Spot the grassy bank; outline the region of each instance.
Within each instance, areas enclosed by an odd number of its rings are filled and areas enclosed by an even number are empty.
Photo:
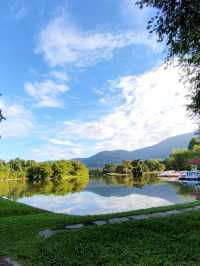
[[[116,173],[108,173],[104,175],[107,176],[130,176],[130,174],[126,174]]]
[[[200,212],[192,212],[161,219],[157,219],[129,222],[121,224],[112,225],[108,225],[101,227],[86,228],[80,231],[62,232],[46,240],[38,236],[38,232],[47,228],[61,228],[67,224],[111,217],[116,215],[92,216],[80,217],[55,214],[43,211],[2,199],[0,199],[0,256],[8,256],[26,266],[33,265],[43,266],[52,265],[148,265],[199,265],[200,255],[200,239],[199,235],[200,225]],[[156,208],[145,210],[125,213],[132,214],[150,213],[163,210],[186,208],[196,205],[200,205],[199,201],[193,203],[168,207]],[[123,216],[126,214],[119,214]]]

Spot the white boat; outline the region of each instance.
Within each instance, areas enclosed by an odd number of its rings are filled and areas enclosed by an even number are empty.
[[[200,183],[200,171],[198,170],[194,170],[190,171],[185,171],[179,178],[180,181],[188,183]]]
[[[189,162],[192,166],[192,170],[190,171],[185,171],[181,176],[179,179],[181,181],[187,183],[200,183],[200,170],[197,169],[200,164],[200,158],[195,158],[197,159],[194,159]]]
[[[158,174],[158,177],[180,177],[180,172],[172,170],[168,171],[163,171],[162,173]]]

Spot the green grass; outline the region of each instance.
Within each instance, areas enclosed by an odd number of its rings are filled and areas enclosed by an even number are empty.
[[[110,225],[99,227],[86,228],[79,231],[61,232],[54,236],[46,240],[38,236],[38,232],[47,228],[61,228],[67,224],[112,217],[117,215],[91,216],[82,217],[54,214],[3,199],[0,199],[0,256],[8,256],[26,266],[34,265],[41,266],[55,265],[64,266],[89,265],[93,266],[98,265],[142,265],[147,266],[152,265],[176,265],[200,265],[200,211],[196,212],[192,212],[160,219],[156,219],[140,221],[128,222],[122,224]],[[130,212],[120,214],[120,216],[145,213],[150,213],[159,211],[177,209],[200,205],[200,201],[181,205]]]

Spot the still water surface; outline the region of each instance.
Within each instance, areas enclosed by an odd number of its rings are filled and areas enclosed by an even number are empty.
[[[79,180],[75,179],[59,181],[54,182],[50,181],[41,183],[33,183],[25,181],[16,181],[0,182],[0,195],[7,198],[36,207],[58,213],[62,213],[80,215],[86,215],[101,214],[134,210],[152,207],[162,206],[193,201],[199,197],[200,191],[198,187],[190,187],[177,182],[161,182],[154,178],[141,178],[136,180],[131,177],[102,177],[96,178],[92,177],[90,181],[79,178]]]

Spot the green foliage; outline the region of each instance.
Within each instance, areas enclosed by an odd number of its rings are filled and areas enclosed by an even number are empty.
[[[40,181],[38,180],[44,181],[52,179],[56,179],[59,180],[64,179],[70,176],[88,176],[88,171],[87,167],[78,161],[69,161],[65,160],[55,161],[48,161],[40,163],[32,160],[28,160],[28,161],[17,158],[13,160],[11,160],[7,163],[3,161],[0,161],[0,180],[25,178],[31,180]]]
[[[187,149],[178,149],[174,150],[170,156],[163,162],[165,165],[167,170],[176,170],[180,171],[189,170],[191,169],[191,165],[189,162],[190,160],[200,156],[200,149],[199,145],[194,145],[193,148],[193,150]]]
[[[191,102],[188,106],[188,109],[195,115],[200,116],[200,32],[199,28],[200,22],[200,0],[169,0],[140,0],[136,3],[142,8],[145,6],[156,8],[158,10],[156,15],[152,18],[150,20],[147,27],[151,33],[155,32],[158,37],[158,41],[163,41],[167,44],[169,53],[168,55],[168,59],[172,57],[178,57],[180,64],[186,66],[187,70],[186,78],[190,81],[191,93]]]
[[[195,146],[194,144],[193,151],[196,152],[198,154],[200,154],[200,144],[196,144]]]
[[[27,173],[27,178],[33,180],[47,180],[53,177],[53,173],[52,166],[50,163],[46,162],[44,162],[28,168]]]
[[[145,163],[147,167],[150,172],[158,171],[161,172],[165,170],[165,165],[158,160],[146,160]]]
[[[10,168],[8,164],[4,161],[2,160],[0,160],[0,180],[4,180],[8,178],[9,175],[10,177]]]
[[[189,143],[188,148],[189,150],[193,150],[195,146],[200,144],[200,140],[197,138],[193,137]]]
[[[122,164],[123,168],[123,171],[122,172],[126,174],[131,174],[132,172],[132,167],[133,169],[132,162],[131,160],[125,160],[125,162],[124,160]]]
[[[166,170],[176,170],[178,171],[191,170],[191,165],[189,161],[192,159],[199,157],[200,157],[200,140],[197,138],[192,138],[190,142],[189,141],[188,149],[177,149],[173,150],[172,154],[167,158],[163,161],[163,163],[165,166]],[[200,166],[197,167],[200,169]]]
[[[103,169],[99,168],[94,168],[96,169],[90,169],[89,171],[89,175],[93,177],[98,177],[102,175],[103,173]]]
[[[148,172],[149,170],[148,166],[146,162],[141,160],[137,160],[139,161],[134,161],[133,164],[134,165],[133,170],[133,175],[135,172],[135,174],[139,173],[137,174],[142,174],[144,172]]]
[[[190,170],[191,168],[189,161],[193,156],[192,152],[188,150],[174,150],[172,154],[170,155],[170,159],[171,167],[173,170],[177,170],[181,171],[186,170]]]
[[[111,164],[106,164],[104,168],[103,169],[103,173],[106,174],[117,173],[115,174],[128,175],[140,176],[145,172],[151,172],[162,171],[165,169],[165,165],[158,160],[145,160],[147,161],[139,160],[132,160],[134,161],[129,160],[125,160],[122,164],[117,165]]]
[[[125,175],[107,175],[103,177],[103,180],[108,184],[115,184],[121,185],[132,188],[132,187],[136,187],[141,188],[146,185],[150,185],[152,184],[159,183],[160,181],[154,174],[146,173],[134,173],[134,174],[123,176]]]
[[[104,174],[113,173],[116,171],[116,165],[114,164],[105,164],[104,169],[103,167],[103,172]]]
[[[123,164],[121,165],[117,165],[116,168],[115,172],[119,174],[126,174],[126,169]]]

